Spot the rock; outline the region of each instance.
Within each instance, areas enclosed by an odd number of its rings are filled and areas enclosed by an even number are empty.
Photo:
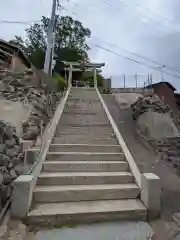
[[[0,144],[0,153],[4,153],[5,149],[5,148],[4,144]]]
[[[8,170],[10,170],[14,168],[14,164],[11,162],[10,161],[7,167]]]
[[[13,179],[13,180],[17,178],[18,175],[17,174],[15,170],[13,169],[11,169],[9,173],[10,173],[11,179]]]
[[[15,166],[20,163],[20,160],[22,160],[18,157],[20,156],[16,157],[12,157],[11,160],[12,164]]]
[[[22,139],[27,140],[35,140],[39,134],[40,131],[39,130],[37,126],[31,126],[28,128],[28,132],[23,135]]]
[[[20,145],[20,140],[15,133],[14,131],[13,133],[13,137],[15,141],[16,145]]]
[[[15,171],[17,175],[23,174],[22,173],[24,169],[24,166],[20,165],[16,165],[14,168]]]
[[[8,167],[8,166],[11,161],[11,159],[7,156],[4,154],[0,154],[0,166],[3,166]]]
[[[131,105],[131,107],[133,114],[133,119],[137,119],[139,116],[140,115],[148,111],[149,111],[150,108],[153,112],[164,113],[170,112],[170,108],[166,105],[155,95],[149,94],[148,96],[148,94],[144,96],[139,98],[136,102]]]
[[[24,84],[16,79],[12,79],[10,82],[11,85],[14,86],[19,87],[23,87],[24,85]]]
[[[42,120],[38,117],[34,115],[32,115],[29,119],[29,125],[32,126],[30,125],[35,126],[33,125],[37,126],[35,125],[39,126],[41,121]]]
[[[6,142],[5,143],[8,148],[12,148],[16,143],[15,139],[13,138],[10,140],[6,140]]]
[[[11,186],[7,186],[1,185],[0,188],[0,193],[2,204],[3,205],[5,205],[6,201],[10,198],[12,191],[12,187]]]
[[[12,178],[10,174],[8,173],[9,174],[5,173],[3,175],[3,184],[6,185],[10,184],[12,180]]]
[[[24,73],[16,73],[8,71],[1,76],[0,87],[0,99],[4,99],[12,101],[21,101],[25,104],[29,103],[32,107],[31,112],[29,118],[26,122],[22,124],[23,134],[22,138],[26,140],[36,140],[36,139],[40,133],[40,125],[42,120],[43,127],[45,127],[51,117],[54,113],[56,107],[56,103],[60,98],[60,94],[56,92],[51,91],[47,85],[39,81],[36,83],[34,79],[32,70],[29,70]],[[16,133],[16,129],[10,126],[6,123],[0,120],[0,194],[3,206],[12,193],[12,189],[13,181],[18,175],[22,173],[23,169],[23,161],[24,155],[20,149],[20,140]]]
[[[0,186],[3,182],[3,175],[0,171]]]
[[[15,149],[15,145],[14,148],[8,149],[7,148],[6,152],[9,158],[10,157],[11,158],[17,156],[18,154],[18,152],[16,148]]]
[[[6,167],[4,166],[0,166],[0,172],[4,174],[4,173],[8,173],[8,171]]]

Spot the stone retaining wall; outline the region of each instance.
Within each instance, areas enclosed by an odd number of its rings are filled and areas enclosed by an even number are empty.
[[[15,129],[10,126],[2,121],[0,121],[0,211],[3,206],[4,206],[6,202],[10,197],[12,193],[13,186],[13,182],[21,173],[23,169],[23,153],[20,147],[20,140],[16,134]]]
[[[0,99],[8,100],[14,102],[19,102],[33,106],[29,117],[27,121],[21,122],[22,127],[23,129],[23,133],[21,137],[25,140],[35,140],[40,133],[40,128],[44,128],[52,117],[54,113],[57,101],[59,101],[61,97],[60,93],[53,91],[45,84],[41,83],[41,84],[36,82],[33,77],[29,72],[21,73],[17,73],[6,71],[4,75],[1,75],[0,82]]]
[[[37,82],[34,78],[34,74],[31,70],[27,70],[23,73],[13,72],[7,70],[3,71],[1,69],[0,76],[0,100],[1,104],[0,125],[0,211],[12,194],[13,184],[14,180],[22,173],[24,168],[23,164],[24,156],[23,150],[20,143],[21,139],[36,141],[37,137],[41,134],[54,114],[56,106],[63,94],[58,92],[54,89],[53,90],[46,84],[42,82]],[[28,105],[28,110],[23,112],[23,109]],[[6,122],[2,121],[3,118]],[[20,109],[22,110],[20,115]],[[13,105],[14,107],[12,112]],[[15,133],[18,132],[18,135]]]

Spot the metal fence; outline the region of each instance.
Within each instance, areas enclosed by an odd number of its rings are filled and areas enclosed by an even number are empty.
[[[112,82],[112,87],[115,88],[143,88],[153,84],[153,79],[152,74],[122,74],[124,75],[115,76],[111,76]]]

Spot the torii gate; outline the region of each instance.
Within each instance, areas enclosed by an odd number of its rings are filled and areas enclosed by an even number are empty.
[[[84,71],[85,68],[85,71],[93,71],[93,77],[94,83],[94,87],[97,87],[97,72],[101,72],[101,67],[105,66],[105,63],[86,63],[74,62],[62,61],[65,66],[65,70],[69,72],[68,83],[69,88],[71,85],[72,87],[72,73],[75,72],[80,72]]]

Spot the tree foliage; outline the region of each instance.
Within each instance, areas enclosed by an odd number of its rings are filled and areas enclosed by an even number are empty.
[[[74,20],[69,16],[64,16],[62,17],[56,16],[56,24],[55,33],[56,37],[55,42],[55,53],[57,56],[57,64],[55,69],[58,73],[60,70],[60,63],[62,60],[69,61],[87,60],[88,56],[87,51],[90,49],[86,43],[86,38],[90,37],[91,33],[88,28],[84,28],[81,22]],[[10,43],[19,46],[28,56],[31,62],[38,68],[43,68],[44,63],[45,53],[47,42],[47,37],[48,27],[50,19],[43,16],[40,23],[33,24],[30,28],[26,29],[26,38],[24,41],[20,36],[15,36],[15,39],[10,41]]]
[[[62,91],[67,87],[67,82],[60,74],[56,73],[55,74],[54,72],[53,77],[56,81],[58,86],[58,89]]]
[[[94,85],[94,79],[93,72],[89,71],[91,72],[84,72],[83,75],[83,79],[87,82],[90,87],[93,87]],[[97,73],[97,83],[98,87],[102,87],[103,86],[103,82],[104,78],[100,73]]]

